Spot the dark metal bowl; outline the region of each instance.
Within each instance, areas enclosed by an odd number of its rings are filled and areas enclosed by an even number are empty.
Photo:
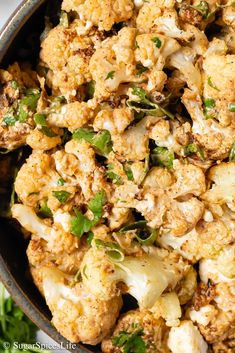
[[[69,344],[55,329],[51,324],[51,314],[44,300],[32,282],[28,273],[28,264],[25,251],[27,246],[27,241],[25,241],[21,233],[13,226],[11,221],[0,218],[0,278],[3,283],[16,302],[36,325],[56,341],[66,347],[71,351],[81,353],[101,352],[100,347],[93,347],[82,345],[78,345],[73,349]],[[38,54],[40,46],[40,36],[44,27],[44,19],[45,11],[48,11],[47,6],[50,3],[61,3],[56,0],[25,0],[16,10],[4,28],[0,36],[0,67],[3,68],[16,61],[27,60],[35,64]],[[4,201],[0,193],[0,206]],[[8,157],[1,155],[0,160]]]

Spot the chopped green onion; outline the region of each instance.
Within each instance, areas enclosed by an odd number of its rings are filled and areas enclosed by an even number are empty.
[[[154,43],[157,48],[160,48],[162,44],[161,40],[157,37],[155,37],[151,39],[153,43]]]
[[[235,143],[234,143],[231,149],[229,157],[229,161],[234,161],[235,159]]]
[[[149,235],[148,232],[144,232],[144,237],[143,234],[141,238],[141,231],[139,235],[136,235],[136,238],[140,244],[148,246],[151,245],[153,245],[155,242],[159,233],[159,231],[157,230],[153,230]]]
[[[62,204],[65,204],[67,202],[71,195],[72,194],[68,192],[63,190],[59,190],[61,191],[52,191],[52,195]]]
[[[65,182],[63,178],[59,178],[57,182],[57,185],[60,186],[64,186]]]
[[[117,244],[109,242],[106,242],[100,239],[95,239],[95,243],[97,247],[97,248],[101,248],[105,249],[106,253],[110,259],[116,262],[120,262],[124,260],[124,254],[120,246]]]
[[[230,103],[228,108],[230,112],[235,112],[235,102],[231,102],[233,103]]]
[[[112,79],[114,78],[115,71],[110,71],[107,75],[105,80]]]
[[[211,78],[212,77],[208,77],[208,80],[207,81],[209,86],[213,88],[218,91],[219,91],[218,87],[214,84]]]
[[[204,104],[206,108],[214,108],[215,106],[215,100],[211,98],[206,99],[204,100]]]
[[[148,222],[144,220],[140,220],[140,221],[135,222],[125,226],[120,229],[119,232],[124,233],[122,232],[126,232],[132,230],[141,229],[146,227],[147,223]]]

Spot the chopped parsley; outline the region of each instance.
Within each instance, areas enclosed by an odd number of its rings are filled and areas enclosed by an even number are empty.
[[[80,238],[84,233],[88,233],[94,225],[96,225],[100,220],[102,216],[103,210],[103,206],[105,202],[105,193],[103,189],[101,192],[97,193],[93,199],[88,203],[88,208],[93,214],[93,219],[91,220],[89,219],[79,211],[76,209],[74,209],[74,215],[72,216],[71,223],[71,233],[75,236],[79,237]]]
[[[231,149],[229,157],[229,161],[234,161],[235,159],[235,143],[234,143]]]
[[[45,114],[41,114],[38,113],[34,114],[34,120],[36,124],[36,125],[40,126],[40,131],[42,131],[42,133],[48,137],[54,137],[58,136],[47,126],[46,116]]]
[[[6,125],[10,126],[14,126],[17,121],[17,119],[12,115],[8,113],[8,114],[5,115],[3,119],[3,121]]]
[[[184,148],[184,152],[185,156],[190,156],[192,154],[197,154],[199,158],[203,160],[205,159],[204,152],[198,145],[191,143],[193,144],[189,144]]]
[[[158,165],[163,166],[168,168],[172,168],[173,167],[174,153],[174,152],[165,147],[155,147],[152,152],[151,155],[151,160],[153,165]]]
[[[94,237],[94,233],[90,231],[87,236],[87,237],[86,241],[89,246],[91,246],[92,241]]]
[[[53,215],[51,209],[49,208],[46,200],[44,200],[40,202],[40,205],[38,213],[37,213],[39,217],[44,218],[51,218]]]
[[[122,179],[119,175],[114,172],[114,166],[112,164],[108,164],[107,167],[106,176],[107,174],[108,179],[112,180],[114,184],[118,185],[122,185],[123,184],[123,180]]]
[[[147,347],[142,337],[144,333],[143,329],[139,329],[133,332],[122,331],[116,336],[112,337],[112,344],[116,347],[123,348],[123,353],[146,353]]]
[[[57,185],[60,186],[64,186],[65,182],[63,178],[59,178],[57,182]]]
[[[62,204],[65,204],[67,202],[71,195],[72,194],[68,192],[63,190],[58,190],[60,191],[52,191],[52,195]]]
[[[201,0],[199,4],[195,6],[190,6],[193,8],[197,10],[203,17],[203,19],[208,19],[209,15],[210,15],[209,12],[209,6],[207,2],[203,0]]]
[[[125,166],[124,164],[124,169],[125,173],[127,176],[128,180],[133,181],[134,179],[133,173],[131,169],[127,163]]]
[[[106,130],[100,131],[97,134],[93,129],[85,128],[81,128],[76,130],[73,134],[73,139],[74,139],[79,141],[83,139],[88,142],[95,148],[96,152],[102,156],[106,156],[111,152],[112,148],[112,144],[110,132]]]
[[[105,80],[112,79],[114,78],[115,71],[110,71],[107,75]]]
[[[204,115],[206,119],[210,119],[212,118],[217,119],[218,116],[216,110],[214,109],[215,107],[215,100],[211,98],[208,98],[204,100]]]
[[[155,37],[151,39],[153,43],[154,43],[157,48],[161,48],[162,43],[160,39],[157,37]]]
[[[149,69],[141,64],[142,63],[137,63],[136,68],[137,72],[136,76],[140,77],[138,76],[140,76],[147,71],[149,71]]]

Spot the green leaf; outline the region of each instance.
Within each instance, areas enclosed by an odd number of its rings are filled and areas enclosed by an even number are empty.
[[[207,19],[209,14],[209,6],[207,2],[203,0],[201,0],[199,4],[195,6],[190,6],[195,9],[200,13],[201,13],[204,19]]]
[[[83,139],[91,144],[95,149],[97,153],[101,155],[106,157],[112,150],[112,144],[110,132],[106,130],[100,131],[96,134],[92,129],[82,128],[81,129],[77,129],[73,134],[73,139],[79,140]]]
[[[17,119],[12,115],[8,115],[8,114],[4,116],[3,121],[6,125],[10,126],[14,126],[17,121]]]
[[[94,80],[89,81],[86,85],[86,99],[89,100],[93,98],[94,97],[95,89],[95,84],[96,84]]]
[[[38,212],[38,216],[42,218],[50,218],[54,215],[53,214],[50,208],[48,207],[47,202],[48,201],[44,200],[42,202],[41,200],[40,207]]]
[[[114,184],[118,185],[122,185],[123,183],[123,181],[121,177],[113,171],[114,168],[112,164],[108,164],[107,166],[108,170],[106,172],[107,177],[112,180]]]
[[[165,147],[156,147],[152,152],[151,156],[151,160],[153,164],[154,165],[158,165],[163,166],[168,168],[172,168],[173,167],[174,153],[174,152]]]
[[[162,44],[161,40],[157,37],[155,37],[151,39],[153,43],[154,43],[157,48],[160,48]]]
[[[136,96],[136,98],[129,98],[127,101],[127,105],[138,112],[143,111],[141,112],[145,112],[150,115],[162,117],[160,116],[167,116],[171,119],[174,119],[174,115],[163,107],[162,107],[158,104],[151,101],[150,100],[147,96],[147,95],[146,91],[141,88],[135,86],[132,90],[132,95]]]
[[[68,192],[63,190],[59,190],[61,191],[52,191],[52,195],[62,204],[65,204],[67,202],[71,195],[72,194]]]
[[[15,90],[19,88],[19,85],[17,81],[16,80],[12,80],[14,81],[11,81],[11,85],[14,90],[15,88]]]
[[[205,160],[204,152],[202,148],[195,144],[191,144],[187,145],[184,149],[184,152],[185,156],[190,156],[192,154],[197,154],[197,155],[200,159]]]
[[[135,222],[127,225],[121,228],[121,229],[118,231],[122,233],[125,232],[132,230],[141,229],[145,228],[147,224],[147,221],[143,220],[142,220]]]
[[[46,116],[45,114],[41,114],[38,113],[34,114],[34,120],[36,124],[42,126],[46,127],[47,125]]]
[[[133,181],[134,179],[133,173],[131,169],[127,163],[125,166],[124,164],[124,169],[125,173],[127,176],[128,180]]]
[[[140,233],[136,235],[136,238],[141,245],[149,246],[154,244],[156,240],[159,233],[159,230],[152,230],[149,234],[148,230],[145,232],[140,232]]]
[[[38,100],[39,100],[41,94],[40,94],[39,90],[35,89],[28,89],[26,92],[26,96],[20,100],[19,106],[26,106],[29,110],[34,111],[36,110]]]
[[[93,199],[88,203],[88,208],[93,214],[93,219],[91,220],[89,219],[79,211],[75,209],[74,212],[75,213],[71,220],[71,233],[76,236],[80,237],[85,233],[89,232],[93,226],[97,224],[100,220],[102,216],[103,211],[103,207],[105,200],[105,193],[103,189],[101,192],[97,193]]]
[[[65,182],[63,178],[59,178],[57,182],[57,185],[60,186],[64,186]]]
[[[235,112],[235,102],[233,102],[229,104],[228,110],[231,112]]]
[[[146,353],[147,347],[144,341],[141,336],[143,336],[143,331],[144,330],[140,329],[139,330],[132,332],[122,331],[116,336],[112,337],[112,344],[116,347],[123,348],[123,353]]]
[[[42,133],[48,137],[56,137],[57,135],[56,133],[46,126],[42,126],[40,129],[41,132],[42,130]]]
[[[214,108],[215,106],[215,100],[211,98],[206,99],[204,100],[204,104],[206,108]]]
[[[218,91],[219,91],[219,90],[215,84],[213,82],[211,78],[212,77],[208,77],[208,80],[207,81],[209,86],[213,88]]]
[[[91,246],[92,241],[94,237],[94,233],[90,231],[87,236],[87,237],[86,241],[89,246]]]
[[[146,67],[142,65],[143,64],[139,62],[138,64],[137,62],[136,68],[137,72],[136,76],[140,77],[138,76],[140,76],[147,71],[148,71],[150,70]]]
[[[85,233],[89,232],[92,227],[92,222],[85,216],[80,212],[76,210],[75,211],[75,217],[74,215],[71,219],[71,226],[70,230],[73,235],[78,237],[81,238],[81,236]]]
[[[229,157],[229,161],[234,161],[235,159],[235,143],[234,143],[231,149]]]
[[[105,80],[112,79],[114,78],[115,71],[110,71],[107,75]]]

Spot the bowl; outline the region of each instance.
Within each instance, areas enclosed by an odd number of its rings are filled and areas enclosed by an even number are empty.
[[[30,278],[28,271],[28,265],[26,253],[27,242],[19,230],[17,230],[11,220],[0,218],[0,278],[3,283],[15,301],[22,309],[25,313],[36,325],[64,348],[70,351],[80,353],[101,352],[100,347],[92,347],[79,344],[73,345],[60,335],[52,325],[50,312],[43,298]],[[50,0],[24,0],[13,14],[0,34],[0,67],[5,68],[15,61],[30,60],[34,65],[40,48],[40,36],[44,27],[44,16],[46,11],[50,11],[48,7]],[[9,155],[0,155],[0,160],[3,164],[5,159],[9,158]],[[4,201],[5,195],[0,193],[0,204]],[[53,4],[60,6],[61,1],[53,0]],[[56,23],[56,15],[52,20]],[[0,175],[0,184],[2,187],[2,181]],[[11,157],[14,158],[14,151]]]

